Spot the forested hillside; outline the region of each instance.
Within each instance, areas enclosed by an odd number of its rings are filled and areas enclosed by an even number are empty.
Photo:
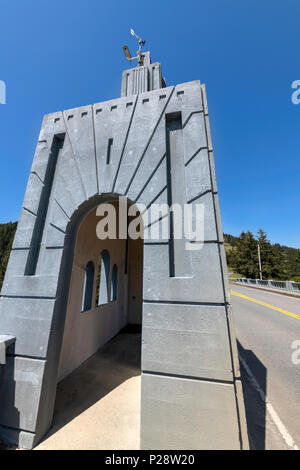
[[[271,244],[267,237],[267,235],[261,228],[255,238],[251,231],[243,232],[238,238],[229,234],[224,234],[225,246],[226,251],[228,268],[244,277],[251,278],[259,278],[258,255],[258,242],[260,245],[262,272],[263,279],[286,280],[293,280],[300,283],[300,249],[293,248],[278,244]]]
[[[8,261],[17,225],[17,223],[10,222],[6,224],[0,224],[0,289],[1,289],[5,273],[6,268]]]

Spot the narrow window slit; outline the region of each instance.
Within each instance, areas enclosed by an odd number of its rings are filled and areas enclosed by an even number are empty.
[[[113,139],[111,138],[110,137],[108,141],[107,152],[107,157],[106,164],[110,164],[111,152],[112,147],[113,143]]]
[[[104,250],[101,254],[99,261],[97,276],[96,295],[96,300],[95,302],[96,306],[100,306],[109,303],[109,287],[110,265],[110,256],[108,251]]]

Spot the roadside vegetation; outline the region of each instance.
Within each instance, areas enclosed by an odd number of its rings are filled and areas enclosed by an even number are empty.
[[[224,238],[228,269],[231,280],[238,277],[243,277],[255,279],[259,278],[258,253],[258,243],[260,244],[260,248],[263,279],[284,280],[292,280],[296,282],[300,282],[300,249],[293,248],[278,244],[271,244],[265,232],[260,228],[256,237],[249,231],[241,233],[238,238],[229,234],[224,234]]]
[[[6,269],[15,233],[17,225],[17,223],[10,222],[5,224],[0,224],[0,289],[1,289]]]

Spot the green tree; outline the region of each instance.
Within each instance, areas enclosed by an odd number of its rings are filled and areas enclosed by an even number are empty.
[[[240,236],[236,237],[229,234],[224,234],[224,238],[228,267],[233,270],[244,276],[254,278],[259,277],[258,260],[257,244],[260,243],[261,258],[262,264],[262,273],[264,279],[289,280],[300,281],[300,249],[283,246],[279,244],[271,244],[266,234],[263,229],[259,228],[256,241],[251,232],[242,232]]]
[[[287,279],[287,274],[286,269],[284,268],[282,256],[278,250],[270,242],[267,237],[267,234],[261,228],[258,230],[257,239],[260,247],[262,274],[263,279]]]
[[[14,237],[17,225],[17,223],[10,222],[6,224],[0,224],[0,290],[2,287],[3,281],[8,261],[11,250]]]
[[[251,231],[244,232],[243,231],[236,241],[235,246],[231,255],[231,261],[235,270],[239,273],[248,278],[257,278],[259,272],[258,268],[257,251],[257,242]]]

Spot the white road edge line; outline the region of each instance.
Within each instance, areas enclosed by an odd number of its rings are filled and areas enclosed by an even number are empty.
[[[268,398],[258,383],[254,375],[249,367],[243,358],[239,356],[240,361],[250,378],[261,399],[266,404],[266,408],[270,416],[282,437],[288,446],[289,447],[294,450],[299,450],[298,446],[295,444],[294,440],[281,420],[279,416],[270,402]]]

